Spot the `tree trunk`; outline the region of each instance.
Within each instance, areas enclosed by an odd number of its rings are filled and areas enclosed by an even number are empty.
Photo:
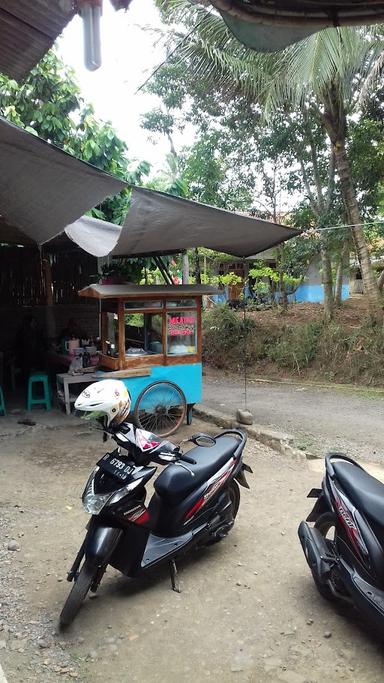
[[[200,261],[199,252],[197,246],[195,249],[195,276],[196,284],[201,284],[201,278]]]
[[[342,192],[351,222],[354,226],[351,230],[356,248],[358,258],[362,276],[364,291],[368,299],[371,308],[378,311],[382,308],[379,290],[373,270],[369,252],[362,226],[362,221],[353,185],[351,177],[351,171],[344,143],[344,140],[335,151],[337,168],[339,174]]]
[[[347,260],[349,256],[350,245],[348,241],[346,241],[343,246],[341,252],[339,262],[337,268],[335,282],[335,294],[334,298],[336,307],[340,307],[342,300],[342,294],[343,278],[345,269],[347,265]]]
[[[381,297],[372,266],[368,248],[362,226],[362,222],[353,182],[352,175],[346,148],[346,133],[347,129],[345,108],[335,83],[324,94],[324,120],[327,131],[334,149],[336,166],[340,180],[341,191],[346,210],[351,222],[354,226],[351,230],[356,249],[362,276],[364,292],[367,297],[371,312],[378,320],[382,320],[383,316]]]
[[[187,251],[182,257],[182,284],[189,284],[189,257]]]
[[[281,300],[283,311],[286,312],[288,308],[288,298],[286,288],[286,284],[284,279],[285,257],[284,244],[282,244],[277,247],[276,251],[277,257],[277,262],[279,278],[279,288],[281,296]],[[275,212],[274,219],[276,222],[277,217]]]
[[[380,292],[382,291],[384,284],[384,268],[380,275],[377,282]]]
[[[320,248],[322,271],[322,281],[324,293],[324,315],[326,320],[329,321],[333,319],[334,309],[333,286],[331,261],[329,252],[323,241]]]

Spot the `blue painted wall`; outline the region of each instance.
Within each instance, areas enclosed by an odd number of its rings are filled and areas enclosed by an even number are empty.
[[[321,284],[308,284],[304,283],[299,286],[295,293],[288,297],[289,301],[294,302],[304,302],[323,303],[324,300],[323,287]],[[342,284],[342,300],[348,299],[349,295],[349,283]]]
[[[134,406],[141,391],[147,386],[153,382],[160,380],[173,382],[181,388],[185,395],[187,404],[200,402],[202,398],[202,363],[194,363],[192,364],[185,364],[166,366],[152,366],[150,376],[127,378],[123,379],[130,393],[133,407]]]

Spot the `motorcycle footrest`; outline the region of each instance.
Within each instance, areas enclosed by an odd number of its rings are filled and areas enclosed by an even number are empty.
[[[354,573],[351,577],[351,580],[354,586],[365,599],[370,603],[372,607],[384,617],[384,592],[375,586],[373,586],[360,577],[358,574]]]

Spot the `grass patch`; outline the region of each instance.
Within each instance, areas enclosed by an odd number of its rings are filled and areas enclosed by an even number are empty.
[[[205,361],[213,366],[230,371],[240,371],[245,365],[254,372],[263,373],[266,368],[269,375],[279,374],[288,377],[303,377],[337,383],[364,385],[369,388],[384,386],[384,331],[382,327],[373,325],[366,319],[359,325],[351,327],[338,323],[327,324],[320,320],[277,325],[268,321],[243,316],[226,306],[218,306],[203,314],[203,353]]]

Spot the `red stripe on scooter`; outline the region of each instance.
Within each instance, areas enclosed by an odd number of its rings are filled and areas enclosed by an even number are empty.
[[[148,512],[146,509],[141,515],[134,520],[134,523],[139,525],[148,522],[150,517]]]
[[[190,509],[188,513],[186,514],[185,519],[189,519],[201,508],[205,501],[205,498],[203,497],[197,501],[194,506]]]

